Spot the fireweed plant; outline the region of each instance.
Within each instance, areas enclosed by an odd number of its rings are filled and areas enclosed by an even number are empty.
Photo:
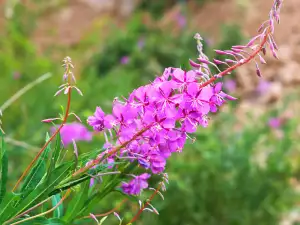
[[[188,71],[178,68],[168,68],[150,84],[136,88],[127,98],[123,97],[114,99],[111,114],[105,114],[100,107],[96,108],[94,115],[88,117],[87,122],[93,129],[95,133],[102,133],[105,139],[105,143],[102,149],[79,155],[76,144],[76,140],[90,139],[90,136],[82,137],[73,137],[67,134],[68,120],[71,115],[81,123],[80,117],[70,111],[72,92],[82,93],[76,86],[76,81],[72,71],[73,67],[70,57],[66,57],[63,61],[65,71],[63,76],[64,84],[60,86],[55,96],[62,94],[67,95],[67,104],[63,116],[42,120],[53,125],[55,121],[61,121],[60,125],[55,125],[51,134],[46,136],[46,142],[15,184],[11,192],[6,192],[7,168],[7,159],[4,140],[4,132],[1,127],[0,163],[1,178],[0,195],[0,224],[52,224],[64,224],[79,223],[92,218],[98,224],[102,224],[108,215],[113,215],[119,220],[119,224],[124,223],[118,213],[121,206],[129,199],[139,205],[139,209],[127,224],[133,224],[144,210],[159,214],[150,201],[157,195],[162,198],[168,182],[168,176],[165,172],[166,161],[173,153],[182,151],[187,141],[195,141],[190,135],[195,132],[199,126],[206,127],[209,123],[209,113],[214,113],[228,100],[237,100],[222,91],[222,84],[219,80],[244,64],[254,62],[257,75],[261,76],[258,62],[265,64],[264,56],[268,50],[277,58],[277,46],[273,38],[275,22],[279,23],[279,15],[283,0],[275,0],[269,15],[269,19],[260,26],[258,35],[254,37],[245,45],[232,46],[231,50],[214,50],[217,54],[228,57],[223,61],[214,59],[210,60],[202,51],[202,39],[199,33],[195,35],[199,57],[195,60],[189,60],[193,69]],[[120,193],[124,198],[120,205],[108,212],[97,215],[94,211],[97,204],[105,197],[112,192]],[[64,160],[63,148],[67,148],[68,144],[72,144],[75,156],[73,160]],[[71,196],[65,212],[62,207],[63,201]],[[142,191],[151,192],[150,196],[143,200]],[[157,183],[150,186],[148,182],[152,177],[157,179]],[[218,70],[218,65],[227,66],[223,71]],[[214,75],[211,68],[215,68],[220,72]],[[52,200],[52,208],[45,210],[50,207],[47,202]],[[46,216],[51,213],[52,217]],[[77,121],[76,126],[80,127]]]

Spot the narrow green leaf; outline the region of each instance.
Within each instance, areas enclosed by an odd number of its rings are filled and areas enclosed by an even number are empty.
[[[46,164],[50,150],[51,150],[51,143],[49,143],[49,144],[38,160],[36,164],[29,173],[24,182],[24,183],[21,188],[21,192],[25,192],[27,190],[34,190],[38,185],[46,173]],[[49,139],[49,135],[47,132],[46,137],[46,143]],[[30,192],[28,193],[27,191],[28,195]]]
[[[36,218],[32,220],[25,221],[20,224],[25,225],[65,225],[67,224],[63,221],[59,219],[55,218],[48,219],[45,217],[39,217],[37,218]],[[22,219],[17,219],[19,220],[15,220],[18,221],[24,220]]]
[[[45,182],[40,185],[28,195],[23,199],[19,201],[17,205],[12,202],[8,203],[9,204],[3,211],[1,207],[0,214],[0,224],[10,218],[24,211],[35,204],[44,199],[48,197],[51,192],[53,191],[54,187],[58,185],[62,180],[66,178],[69,174],[73,165],[73,163],[65,163],[56,168],[51,174],[49,178],[49,183],[45,183]]]
[[[104,217],[100,220],[99,225],[102,225],[107,218],[109,216],[106,216]]]
[[[15,209],[14,207],[15,203],[17,203],[21,197],[21,195],[20,194],[16,194],[9,192],[11,193],[7,193],[3,199],[1,204],[0,205],[0,224],[6,220],[6,218],[8,218],[6,214],[10,213],[11,212]]]
[[[47,223],[43,223],[45,224],[52,225],[66,225],[66,223],[62,220],[55,218],[50,218],[52,219],[48,219]]]
[[[56,164],[59,159],[62,148],[61,150],[61,137],[59,133],[57,136],[56,143],[53,155],[53,159],[54,165]]]
[[[80,190],[77,191],[78,194],[75,193],[75,197],[74,195],[69,205],[72,207],[68,207],[64,217],[63,220],[69,223],[73,221],[83,207],[85,202],[86,201],[88,197],[89,187],[89,181],[85,181],[87,182],[82,183],[80,187]]]
[[[68,181],[65,183],[60,184],[52,193],[51,191],[51,195],[54,195],[61,192],[61,191],[66,190],[83,182],[91,178],[90,174],[91,175],[95,175],[100,172],[104,171],[105,168],[112,165],[121,164],[121,161],[120,163],[108,164],[106,164],[99,166],[95,169],[91,169],[91,171],[86,174],[85,174],[79,178],[72,180],[72,179]]]
[[[41,225],[48,224],[48,219],[45,217],[39,217],[34,219],[26,221],[25,221],[19,224],[26,225]],[[24,218],[20,219],[18,219],[13,222],[15,222],[24,220]]]
[[[52,153],[50,164],[48,169],[47,174],[46,180],[48,180],[48,178],[54,169],[55,169],[57,161],[58,161],[60,155],[61,149],[61,138],[60,134],[57,134],[55,147],[53,152]]]
[[[85,181],[90,179],[90,176],[86,175],[85,175],[80,178],[75,180],[73,180],[67,183],[56,187],[56,188],[52,193],[51,191],[50,195],[54,195],[61,192],[62,191],[66,190],[79,184]]]
[[[54,213],[54,217],[57,218],[61,218],[63,215],[63,204],[61,204],[55,209]],[[58,204],[61,199],[61,195],[59,194],[55,194],[57,195],[52,196],[52,206],[54,207]]]
[[[2,134],[1,135],[0,155],[0,191],[0,205],[6,193],[6,186],[8,175],[8,159],[5,147],[4,138]]]
[[[114,177],[113,180],[110,180],[107,185],[106,184],[102,191],[99,191],[90,196],[89,197],[85,203],[85,207],[81,210],[80,215],[83,215],[90,211],[107,195],[115,190],[115,189],[120,183],[126,175],[127,174],[131,173],[131,171],[135,169],[137,165],[137,162],[132,162],[134,163],[129,163],[127,167],[123,168],[122,173]]]

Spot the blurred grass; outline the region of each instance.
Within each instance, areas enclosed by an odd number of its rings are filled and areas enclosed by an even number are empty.
[[[4,127],[10,138],[23,141],[29,145],[40,146],[49,127],[40,123],[42,119],[56,116],[60,111],[60,106],[65,104],[63,96],[53,98],[62,77],[62,70],[58,62],[52,58],[53,51],[70,52],[77,62],[87,50],[92,56],[88,62],[80,65],[78,85],[84,93],[84,98],[74,95],[72,108],[84,121],[93,111],[98,104],[109,112],[112,100],[117,96],[125,96],[135,88],[150,81],[166,67],[173,66],[189,67],[187,59],[197,57],[193,35],[196,31],[184,29],[178,35],[155,27],[147,27],[142,22],[140,11],[136,12],[123,30],[112,28],[107,39],[99,41],[94,32],[84,35],[84,39],[74,47],[69,49],[52,48],[42,55],[38,53],[35,44],[31,40],[31,35],[36,28],[35,23],[42,12],[26,8],[23,4],[17,4],[14,9],[14,16],[8,20],[0,37],[0,65],[2,74],[0,78],[0,105],[26,85],[45,73],[50,72],[54,74],[52,79],[35,87],[4,111]],[[299,145],[295,136],[296,126],[299,122],[296,117],[282,127],[283,138],[276,138],[276,133],[267,126],[268,117],[275,115],[273,111],[268,112],[256,123],[237,131],[230,131],[238,123],[234,103],[228,109],[213,116],[212,123],[208,128],[199,129],[196,142],[187,146],[182,153],[171,158],[167,170],[170,174],[170,185],[165,195],[165,201],[156,199],[154,204],[160,211],[160,216],[152,215],[145,211],[140,224],[176,224],[192,225],[197,224],[220,225],[250,224],[273,225],[278,223],[283,212],[291,210],[298,200],[290,185],[290,180],[299,174],[298,164],[299,158],[297,150]],[[8,149],[10,164],[10,182],[12,183],[33,156],[34,151],[16,146],[10,145]],[[243,37],[238,26],[228,24],[223,26],[222,41],[213,46],[205,43],[205,51],[209,56],[214,57],[212,49],[225,49],[242,41]],[[82,152],[101,147],[103,139],[100,135],[90,144],[80,143],[79,148]],[[101,212],[111,208],[117,203],[110,200],[99,205]],[[122,212],[126,219],[130,218],[136,207],[131,205]],[[257,155],[267,155],[264,165],[259,165]],[[128,57],[128,63],[121,63],[122,57]],[[41,8],[45,10],[43,3],[39,2]],[[146,10],[151,11],[151,6],[147,6]],[[100,28],[97,24],[94,29]]]

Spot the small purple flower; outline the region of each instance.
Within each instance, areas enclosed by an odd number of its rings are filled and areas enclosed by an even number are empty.
[[[83,124],[79,123],[73,123],[69,124],[65,124],[61,130],[60,133],[63,145],[66,147],[67,146],[74,141],[88,141],[88,142],[92,140],[92,133],[88,131],[88,130]],[[56,128],[52,126],[51,131],[54,132],[55,132]]]
[[[105,113],[102,111],[101,107],[96,107],[96,110],[93,116],[88,117],[87,122],[90,126],[92,126],[95,131],[99,131],[99,132],[103,131],[105,127],[104,122]]]
[[[199,125],[205,128],[208,124],[207,114],[210,112],[216,112],[219,107],[228,100],[234,100],[236,99],[222,92],[222,84],[221,82],[203,87],[200,86],[195,70],[185,71],[178,68],[167,68],[162,75],[158,77],[151,83],[135,90],[129,95],[128,99],[121,100],[117,98],[113,102],[112,114],[106,116],[99,106],[94,115],[88,118],[88,123],[98,131],[104,131],[104,135],[109,146],[120,145],[130,141],[127,145],[121,148],[119,152],[121,156],[130,157],[130,160],[134,159],[138,160],[139,165],[155,174],[160,174],[165,170],[166,160],[175,152],[180,152],[183,148],[188,137],[188,133],[195,133]],[[107,137],[108,133],[111,136],[109,141]],[[128,183],[126,187],[131,188]],[[139,134],[144,129],[146,130]]]
[[[139,39],[137,44],[139,49],[142,49],[145,45],[145,40],[143,37]]]
[[[177,23],[180,28],[184,28],[186,25],[186,17],[180,13],[177,17]]]
[[[153,153],[151,154],[150,154],[149,158],[151,171],[155,174],[158,174],[164,171],[166,164],[166,159],[164,157],[157,153]]]
[[[16,71],[14,72],[13,73],[13,79],[17,80],[21,78],[21,73],[17,71]]]
[[[123,56],[122,58],[121,56],[120,63],[124,65],[129,63],[129,58],[130,60],[129,56]]]
[[[146,173],[144,173],[138,176],[135,176],[129,183],[123,182],[121,186],[123,192],[129,195],[139,195],[143,189],[147,188],[148,186],[147,180],[150,178],[150,174]]]
[[[276,129],[280,128],[282,124],[282,120],[281,119],[276,117],[273,117],[269,119],[268,124],[271,128]]]

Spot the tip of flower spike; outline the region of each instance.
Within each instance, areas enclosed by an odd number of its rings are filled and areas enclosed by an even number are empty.
[[[76,83],[76,79],[72,71],[73,67],[74,69],[74,64],[73,66],[72,61],[70,57],[68,56],[63,59],[63,65],[62,65],[65,69],[63,77],[63,81],[69,84],[73,83],[74,84]]]

